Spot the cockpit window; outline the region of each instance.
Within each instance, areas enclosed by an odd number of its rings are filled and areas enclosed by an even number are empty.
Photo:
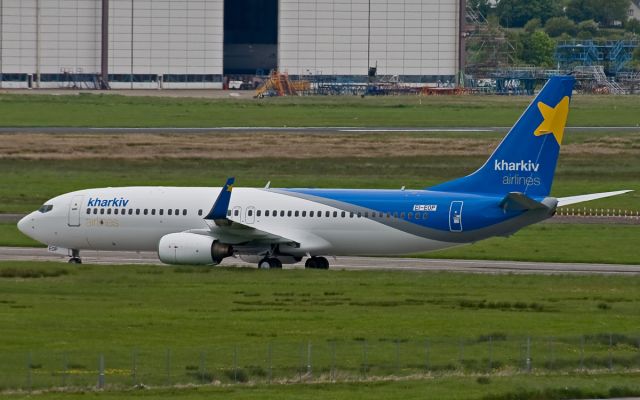
[[[38,211],[42,213],[46,213],[49,212],[53,209],[53,205],[48,205],[46,204],[42,206]]]

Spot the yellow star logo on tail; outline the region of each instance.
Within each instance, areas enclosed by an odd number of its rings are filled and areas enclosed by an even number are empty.
[[[534,132],[535,136],[540,136],[548,134],[553,134],[559,145],[562,143],[563,136],[568,114],[570,101],[568,96],[565,96],[555,107],[551,107],[541,102],[538,102],[538,107],[544,119],[542,123],[538,126]]]
[[[233,186],[234,185],[228,185],[226,190],[229,192],[232,192]]]

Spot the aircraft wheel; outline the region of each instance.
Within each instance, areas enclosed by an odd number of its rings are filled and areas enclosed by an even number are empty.
[[[280,260],[276,258],[265,258],[259,262],[258,267],[261,269],[282,269],[282,264]]]
[[[73,257],[68,260],[68,263],[73,264],[82,264],[82,262],[81,258],[77,257]]]
[[[320,269],[329,269],[329,264],[328,260],[324,257],[317,257],[317,262],[319,270]]]
[[[323,257],[312,257],[308,259],[307,259],[305,263],[305,268],[310,269],[328,269],[329,267],[329,263],[327,259]]]

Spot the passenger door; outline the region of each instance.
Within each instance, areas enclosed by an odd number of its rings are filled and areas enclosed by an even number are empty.
[[[83,196],[79,196],[73,196],[69,207],[68,216],[68,226],[73,227],[80,227],[80,215],[83,198]]]

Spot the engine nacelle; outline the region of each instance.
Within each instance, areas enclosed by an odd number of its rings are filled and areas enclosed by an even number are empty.
[[[221,243],[214,238],[209,236],[190,233],[172,233],[164,236],[160,239],[158,247],[158,254],[159,258],[163,263],[170,264],[185,264],[214,265],[218,264],[226,257],[233,255],[233,249],[231,245]]]

